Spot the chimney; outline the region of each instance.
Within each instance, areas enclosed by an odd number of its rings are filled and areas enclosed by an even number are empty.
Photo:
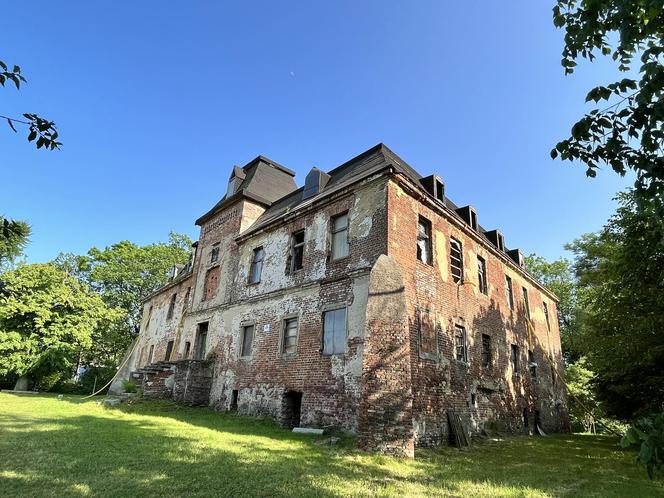
[[[306,177],[302,200],[306,200],[319,194],[322,189],[326,186],[330,179],[330,175],[327,174],[315,167],[313,167]]]

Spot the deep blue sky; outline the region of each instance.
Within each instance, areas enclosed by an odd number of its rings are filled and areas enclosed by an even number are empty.
[[[632,182],[605,170],[594,180],[586,179],[583,167],[551,161],[548,152],[586,108],[583,99],[592,85],[612,81],[616,71],[607,61],[582,66],[572,77],[565,77],[559,64],[563,33],[551,25],[551,2],[526,0],[509,2],[393,1],[301,1],[258,2],[176,1],[72,2],[7,2],[3,3],[0,60],[21,66],[29,84],[24,89],[0,88],[0,114],[38,113],[57,122],[64,145],[60,152],[38,151],[7,128],[0,126],[0,214],[29,221],[35,231],[27,251],[29,262],[48,261],[62,251],[82,253],[126,238],[141,244],[165,239],[170,229],[198,237],[193,221],[223,196],[232,164],[243,164],[260,153],[297,171],[300,185],[311,166],[330,169],[381,141],[425,175],[435,171],[444,178],[448,195],[458,204],[474,204],[485,228],[501,227],[508,245],[553,258],[563,254],[562,245],[585,232],[599,229],[616,207],[610,198]]]

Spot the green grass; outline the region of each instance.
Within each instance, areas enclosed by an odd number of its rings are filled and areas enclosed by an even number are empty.
[[[649,482],[643,469],[634,464],[635,454],[618,449],[615,439],[600,436],[566,435],[543,438],[518,437],[478,444],[466,452],[450,448],[418,451],[416,460],[402,460],[356,451],[353,438],[343,438],[339,446],[317,446],[311,436],[295,435],[267,421],[219,413],[199,408],[184,408],[168,403],[140,403],[118,409],[106,409],[95,402],[69,396],[59,402],[54,395],[28,397],[0,393],[0,496],[40,497],[121,496],[358,496],[541,497],[550,496],[643,497],[664,496],[664,482]]]

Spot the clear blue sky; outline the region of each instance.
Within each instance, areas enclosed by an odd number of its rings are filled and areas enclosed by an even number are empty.
[[[563,33],[551,25],[551,1],[478,2],[424,1],[301,1],[257,2],[184,1],[64,2],[7,2],[3,5],[0,60],[20,65],[29,82],[25,89],[0,88],[0,114],[38,113],[57,122],[64,145],[60,152],[38,151],[8,129],[0,126],[0,214],[29,221],[35,231],[27,251],[29,262],[49,261],[61,251],[80,253],[126,239],[142,244],[165,239],[171,230],[198,236],[194,221],[223,196],[231,167],[262,154],[297,171],[300,185],[311,166],[329,169],[382,141],[423,174],[435,172],[444,178],[448,195],[459,205],[474,204],[484,227],[502,229],[508,245],[553,258],[563,254],[563,244],[586,232],[599,229],[616,207],[610,198],[633,181],[603,170],[595,180],[586,179],[583,167],[550,160],[549,151],[585,109],[583,98],[592,85],[611,81],[617,72],[609,62],[582,66],[572,77],[565,77],[559,64]]]

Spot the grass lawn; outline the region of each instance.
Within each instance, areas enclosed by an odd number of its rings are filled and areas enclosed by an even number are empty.
[[[649,482],[643,469],[634,464],[634,454],[620,450],[612,438],[582,435],[566,435],[543,438],[518,437],[478,444],[468,451],[447,448],[417,451],[417,459],[410,461],[368,454],[355,450],[353,438],[345,438],[336,446],[318,446],[314,442],[318,437],[295,435],[267,421],[219,413],[199,408],[186,408],[167,403],[141,403],[112,410],[71,395],[59,402],[54,395],[28,397],[0,393],[0,496],[41,497],[115,496],[120,497],[159,496],[428,496],[541,497],[550,496],[643,497],[664,496],[664,482]]]

